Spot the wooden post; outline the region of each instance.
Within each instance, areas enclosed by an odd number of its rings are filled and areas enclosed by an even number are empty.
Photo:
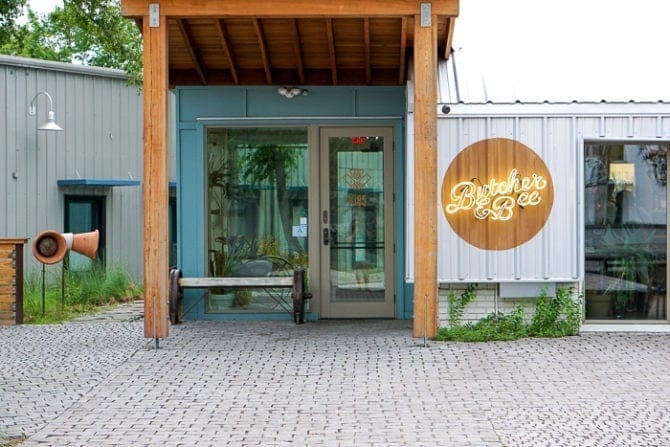
[[[438,210],[437,187],[437,36],[436,16],[431,17],[430,26],[422,26],[421,16],[416,15],[414,21],[414,120],[415,179],[414,184],[415,205],[414,218],[414,260],[415,264],[414,313],[413,336],[418,337],[434,337],[437,331],[437,220]]]
[[[143,175],[144,239],[144,337],[158,339],[167,337],[169,328],[168,293],[168,252],[168,206],[169,202],[168,189],[169,180],[167,136],[168,122],[168,70],[167,21],[165,16],[160,16],[158,26],[151,26],[148,14],[143,20],[144,56],[144,82],[143,86],[144,102],[144,168]]]

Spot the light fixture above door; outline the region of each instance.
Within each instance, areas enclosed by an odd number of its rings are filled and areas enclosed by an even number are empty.
[[[277,91],[279,95],[283,96],[290,99],[296,96],[306,96],[309,94],[309,90],[297,87],[279,87]]]

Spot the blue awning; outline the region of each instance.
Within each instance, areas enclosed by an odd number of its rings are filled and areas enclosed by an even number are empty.
[[[62,187],[71,186],[79,186],[102,187],[111,187],[134,186],[138,186],[142,183],[138,180],[124,179],[105,179],[83,178],[79,178],[75,179],[58,179],[57,182],[58,186]]]

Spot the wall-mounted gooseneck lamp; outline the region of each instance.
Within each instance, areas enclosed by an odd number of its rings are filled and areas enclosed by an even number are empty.
[[[53,103],[52,98],[49,93],[45,91],[41,91],[36,94],[32,100],[29,107],[29,115],[34,116],[36,115],[36,101],[39,95],[44,94],[48,99],[49,105],[49,109],[48,113],[47,122],[42,125],[38,128],[39,130],[56,131],[63,131],[64,129],[58,125],[55,121],[55,115],[53,109]]]

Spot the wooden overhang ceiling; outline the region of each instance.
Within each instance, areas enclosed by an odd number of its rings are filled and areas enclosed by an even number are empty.
[[[202,0],[180,1],[158,1],[160,14],[167,17],[169,85],[402,85],[406,83],[414,39],[414,20],[418,20],[421,2],[406,0],[300,0],[284,2],[275,0],[210,1]],[[438,57],[449,58],[455,18],[458,14],[458,0],[440,0],[429,3],[436,30]],[[148,19],[150,2],[146,0],[121,0],[122,14],[136,20],[141,30],[143,21]]]

